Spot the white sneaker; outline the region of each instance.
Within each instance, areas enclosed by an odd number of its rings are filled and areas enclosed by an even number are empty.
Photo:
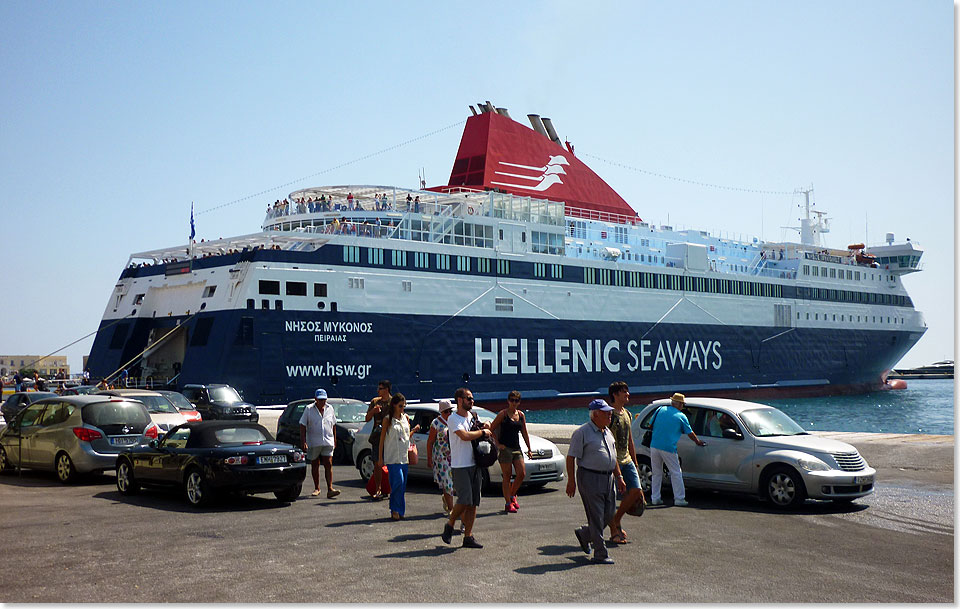
[[[661,500],[651,500],[649,503],[649,505],[654,506],[658,506],[663,505],[663,501]]]
[[[680,499],[681,500],[676,500],[674,501],[674,505],[678,507],[685,507],[689,505],[687,501]]]

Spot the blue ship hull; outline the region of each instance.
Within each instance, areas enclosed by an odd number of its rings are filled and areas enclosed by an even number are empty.
[[[375,395],[378,380],[387,379],[409,399],[430,400],[451,396],[457,387],[468,386],[479,400],[497,406],[511,389],[523,391],[526,407],[564,407],[585,402],[588,395],[605,394],[610,381],[625,380],[633,393],[657,397],[676,391],[717,395],[795,394],[818,395],[881,389],[884,375],[923,334],[909,331],[823,329],[687,324],[570,321],[546,319],[429,316],[257,310],[229,310],[182,317],[104,321],[92,348],[88,366],[93,377],[108,376],[139,355],[147,346],[151,330],[157,337],[182,324],[186,335],[178,386],[190,383],[227,383],[239,389],[246,399],[256,404],[280,404],[311,395],[316,387],[325,387],[331,395],[366,399]]]

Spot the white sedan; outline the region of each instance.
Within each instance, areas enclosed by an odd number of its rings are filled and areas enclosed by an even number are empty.
[[[555,444],[541,437],[530,434],[532,459],[526,453],[526,447],[522,437],[520,439],[526,473],[523,486],[542,486],[550,482],[562,481],[565,477],[565,457]],[[427,467],[427,452],[426,447],[431,423],[439,414],[438,403],[408,403],[405,411],[411,422],[411,428],[420,425],[419,432],[411,435],[417,447],[419,457],[417,465],[411,465],[409,471],[412,477],[432,478],[432,470]],[[356,434],[353,446],[353,458],[361,477],[366,482],[372,474],[375,460],[369,438],[373,422],[368,420]],[[501,484],[502,474],[499,464],[495,463],[483,473],[484,485]],[[482,422],[492,422],[495,416],[493,412],[476,406],[473,410]]]

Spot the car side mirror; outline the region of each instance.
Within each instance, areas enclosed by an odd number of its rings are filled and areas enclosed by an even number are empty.
[[[158,449],[160,444],[159,440],[155,439],[151,439],[148,443],[148,446],[153,449]]]
[[[738,440],[742,440],[743,438],[742,434],[738,431],[734,429],[729,428],[722,430],[722,437],[724,438]]]

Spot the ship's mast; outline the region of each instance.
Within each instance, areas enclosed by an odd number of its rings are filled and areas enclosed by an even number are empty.
[[[800,234],[801,232],[801,244],[816,247],[822,247],[820,234],[829,232],[829,218],[825,218],[826,212],[813,210],[810,208],[815,204],[810,201],[813,188],[797,191],[805,196],[804,206],[805,210],[805,216],[801,221]]]

